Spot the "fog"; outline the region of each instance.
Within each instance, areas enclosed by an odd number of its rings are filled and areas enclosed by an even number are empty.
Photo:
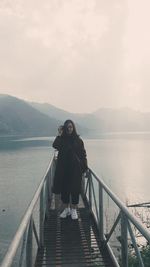
[[[150,4],[149,0],[127,0],[123,1],[117,0],[43,0],[4,0],[0,2],[0,92],[16,96],[30,101],[47,102],[69,111],[76,112],[91,112],[101,107],[111,107],[115,108],[124,107],[129,107],[145,111],[150,111],[150,106],[149,102],[150,96],[150,77],[149,73],[150,57],[150,36],[149,32],[150,18],[149,16]]]

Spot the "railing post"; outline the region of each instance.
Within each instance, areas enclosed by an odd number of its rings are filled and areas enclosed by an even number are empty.
[[[32,267],[33,265],[33,258],[32,260],[33,254],[33,222],[32,215],[30,221],[29,226],[27,238],[26,251],[26,267]]]
[[[92,175],[90,171],[89,174],[89,207],[91,212],[92,210],[92,183],[91,185],[92,181]]]
[[[85,176],[83,174],[82,179],[82,195],[85,196]]]
[[[57,160],[58,159],[54,158],[51,166],[50,173],[50,186],[52,186],[53,181],[55,172],[56,164]]]
[[[50,199],[49,192],[49,176],[47,176],[46,185],[45,184],[46,188],[46,193],[45,191],[46,197],[45,195],[46,201],[46,217],[48,217],[49,207],[49,197]]]
[[[51,166],[48,173],[47,186],[48,184],[48,198],[51,199],[51,188],[52,184],[51,179],[51,174],[52,170],[51,172],[52,167],[53,166]]]
[[[104,224],[103,209],[103,189],[100,183],[99,184],[99,224],[100,240],[103,241],[104,241]]]
[[[51,159],[51,161],[46,171],[46,173],[42,179],[37,190],[36,191],[32,200],[23,218],[13,239],[2,261],[1,266],[6,267],[12,266],[18,249],[19,249],[19,245],[21,245],[21,240],[22,242],[22,246],[20,252],[20,257],[21,258],[17,257],[17,266],[20,266],[33,267],[34,263],[33,256],[37,256],[33,254],[33,235],[34,233],[35,237],[38,247],[43,246],[44,236],[43,237],[44,231],[43,226],[45,213],[44,202],[44,196],[43,198],[44,191],[43,187],[46,180],[46,177],[50,171],[51,166],[53,161]],[[35,227],[33,218],[32,218],[34,210],[37,206],[38,204],[39,212],[39,216],[38,220],[39,228],[40,242],[39,240],[37,232]],[[40,205],[39,202],[39,197],[40,199]]]
[[[43,247],[44,243],[44,238],[43,231],[44,229],[43,228],[44,214],[44,210],[43,195],[43,187],[40,195],[40,247]]]
[[[26,231],[24,233],[22,242],[22,246],[20,256],[19,262],[18,266],[21,267],[23,266],[24,258],[25,252],[24,254],[27,242],[27,228]]]
[[[140,251],[136,242],[136,239],[134,235],[129,221],[128,222],[128,228],[130,235],[133,245],[134,248],[139,262],[139,266],[142,267],[144,267],[143,259],[142,259]]]
[[[128,228],[127,219],[126,215],[122,212],[121,213],[121,255],[122,263],[122,267],[128,267]]]

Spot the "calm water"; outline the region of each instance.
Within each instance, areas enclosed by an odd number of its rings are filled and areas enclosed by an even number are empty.
[[[51,146],[53,138],[40,138],[22,139],[0,138],[0,260],[5,252],[11,239],[13,237],[22,217],[36,190],[40,181],[44,174],[53,153]],[[89,165],[97,174],[102,176],[104,180],[123,201],[127,200],[132,203],[150,200],[149,194],[150,166],[150,134],[139,133],[135,134],[120,134],[116,135],[111,134],[102,136],[98,139],[94,139],[84,140],[88,156]]]

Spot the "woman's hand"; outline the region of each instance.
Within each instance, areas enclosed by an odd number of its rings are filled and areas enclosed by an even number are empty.
[[[89,176],[89,169],[88,168],[84,171],[83,176],[86,178],[90,177]]]
[[[63,126],[59,126],[58,131],[58,136],[61,136],[63,132]]]

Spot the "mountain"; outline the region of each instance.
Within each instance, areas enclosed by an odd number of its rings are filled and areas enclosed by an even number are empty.
[[[50,105],[51,109],[47,109],[47,113],[39,106],[43,106],[37,103],[34,106],[33,104],[9,95],[0,94],[0,135],[12,135],[45,136],[52,136],[57,134],[58,126],[63,124],[66,119],[70,118],[71,115],[69,113]],[[88,130],[81,126],[77,122],[77,128],[78,132],[82,135],[86,135]]]
[[[62,124],[68,119],[70,119],[74,121],[76,126],[79,133],[80,134],[84,135],[84,136],[90,133],[90,126],[89,124],[87,128],[87,125],[84,120],[84,119],[86,115],[82,114],[78,114],[69,112],[62,109],[56,107],[48,103],[43,103],[29,102],[29,103],[31,106],[44,114],[54,118],[57,120],[61,120],[62,121],[61,124]]]
[[[62,125],[66,119],[72,119],[75,123],[77,127],[77,131],[82,135],[86,137],[98,137],[101,133],[112,132],[125,132],[146,131],[150,131],[150,113],[144,113],[128,108],[113,109],[109,108],[101,108],[92,113],[85,114],[71,113],[56,107],[50,104],[46,103],[42,104],[33,102],[30,103],[12,96],[6,95],[2,94],[4,95],[0,95],[0,135],[11,135],[44,136],[49,136],[56,135],[58,125]]]
[[[46,115],[49,115],[47,116],[52,117],[59,120],[65,121],[66,119],[70,119],[70,118],[74,119],[75,118],[74,114],[61,109],[54,106],[48,103],[43,103],[29,102],[30,105],[34,108],[35,108]]]
[[[124,107],[124,108],[117,109],[107,108],[101,108],[94,112],[93,114],[98,121],[101,121],[101,131],[108,132],[125,132],[129,131],[133,132],[138,131],[150,131],[150,113],[146,113]]]
[[[60,119],[64,121],[68,118],[72,119],[76,124],[82,125],[84,128],[88,136],[94,137],[98,136],[102,133],[109,132],[125,132],[146,131],[150,131],[150,113],[143,113],[139,111],[129,108],[124,107],[119,109],[107,108],[100,108],[94,112],[92,113],[82,114],[71,113],[60,109],[47,103],[39,104],[41,103],[31,103],[31,105],[35,108],[36,108],[45,114],[54,118],[57,119],[62,118]]]
[[[15,135],[33,135],[37,136],[46,135],[46,136],[55,135],[58,126],[61,122],[44,114],[32,107],[26,102],[18,98],[7,95],[0,95],[0,135],[10,134]]]
[[[66,119],[70,119],[74,121],[77,126],[77,128],[79,128],[81,133],[85,135],[89,135],[92,134],[93,131],[97,129],[97,126],[100,130],[100,127],[98,127],[99,123],[99,121],[95,116],[95,115],[88,113],[89,114],[79,113],[73,113],[63,110],[52,105],[48,103],[43,103],[29,102],[30,105],[38,110],[43,113],[58,120],[59,119],[63,121],[63,123]]]

